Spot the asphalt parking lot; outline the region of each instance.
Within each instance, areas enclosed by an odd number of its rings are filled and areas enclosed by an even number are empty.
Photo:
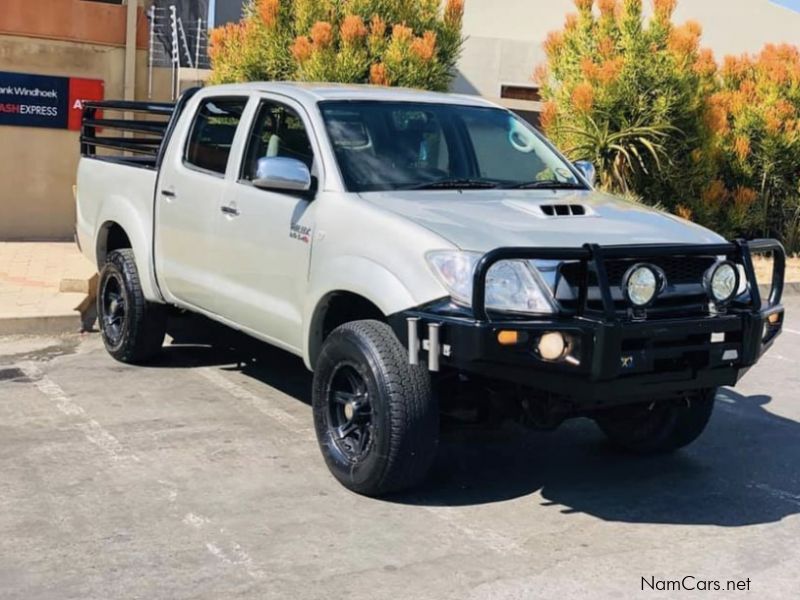
[[[677,597],[674,592],[642,590],[642,580],[720,580],[723,591],[683,593],[679,596],[795,598],[800,585],[800,300],[789,300],[787,330],[769,354],[734,390],[722,389],[708,430],[693,446],[671,457],[639,459],[614,454],[591,421],[574,421],[553,433],[462,428],[446,431],[434,473],[424,488],[385,500],[366,499],[344,490],[327,472],[315,443],[309,404],[310,377],[298,359],[276,350],[248,345],[232,350],[204,345],[202,331],[166,349],[160,362],[147,368],[123,366],[106,355],[98,335],[51,338],[0,338],[0,598],[53,598],[352,598],[511,599]],[[727,580],[746,583],[750,591],[725,592]]]

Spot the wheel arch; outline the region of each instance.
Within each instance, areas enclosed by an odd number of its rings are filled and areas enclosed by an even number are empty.
[[[112,251],[124,248],[133,248],[130,237],[124,228],[118,222],[111,220],[107,220],[98,229],[96,240],[96,255],[98,270],[100,270],[105,263],[108,255]]]
[[[150,219],[123,197],[110,196],[103,203],[100,215],[97,220],[98,225],[94,238],[95,257],[98,269],[101,271],[109,252],[122,248],[129,248],[133,251],[143,291],[148,301],[164,302],[156,284],[152,262],[152,229]]]
[[[323,342],[336,327],[349,322],[360,320],[371,319],[385,322],[387,316],[373,301],[362,295],[346,290],[335,290],[329,292],[319,299],[311,317],[308,334],[307,351],[307,361],[312,369],[319,355]]]

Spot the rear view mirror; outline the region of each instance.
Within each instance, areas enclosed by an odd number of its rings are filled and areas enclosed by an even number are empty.
[[[265,157],[258,159],[256,173],[252,183],[257,187],[265,190],[307,192],[311,189],[311,174],[305,163],[296,159],[285,157]]]
[[[594,165],[590,161],[582,160],[573,163],[575,167],[582,175],[590,185],[594,186],[596,182],[596,170]]]

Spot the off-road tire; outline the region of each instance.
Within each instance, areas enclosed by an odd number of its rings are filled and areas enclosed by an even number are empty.
[[[98,323],[106,349],[111,356],[120,362],[136,364],[146,362],[158,353],[162,347],[167,325],[167,311],[165,306],[147,301],[143,293],[132,249],[120,249],[109,253],[99,278],[97,302]],[[114,327],[109,324],[109,300],[110,286],[119,291],[124,307],[124,316],[119,320],[120,328],[117,336]]]
[[[438,443],[439,425],[438,407],[431,389],[430,375],[424,367],[409,365],[407,352],[387,324],[373,320],[349,322],[334,330],[325,341],[315,367],[312,395],[315,428],[322,453],[331,472],[347,489],[369,496],[378,496],[412,487],[424,479],[434,459]],[[353,381],[361,376],[370,410],[364,454],[354,458],[341,448],[346,441],[334,434],[337,407],[333,397],[338,377],[345,372]]]
[[[625,451],[638,454],[655,454],[675,451],[693,442],[704,430],[710,418],[713,408],[716,388],[689,393],[681,400],[666,400],[658,402],[649,402],[609,409],[597,413],[595,421],[614,446]]]

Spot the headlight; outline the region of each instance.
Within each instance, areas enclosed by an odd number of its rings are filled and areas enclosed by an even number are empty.
[[[534,266],[527,261],[521,260],[499,261],[489,269],[486,280],[486,309],[510,312],[549,314],[554,313],[554,307],[551,299]],[[471,306],[474,274],[476,266],[482,255],[474,252],[446,251],[435,251],[427,253],[426,258],[434,273],[447,289],[454,301],[466,306]]]
[[[652,267],[648,265],[635,265],[626,272],[623,278],[623,290],[626,297],[633,306],[640,308],[649,305],[655,298],[662,285],[663,280],[660,274]]]
[[[711,267],[705,274],[704,281],[707,292],[713,301],[717,304],[725,304],[731,300],[740,291],[740,273],[736,266],[732,263],[728,261],[720,261]]]

